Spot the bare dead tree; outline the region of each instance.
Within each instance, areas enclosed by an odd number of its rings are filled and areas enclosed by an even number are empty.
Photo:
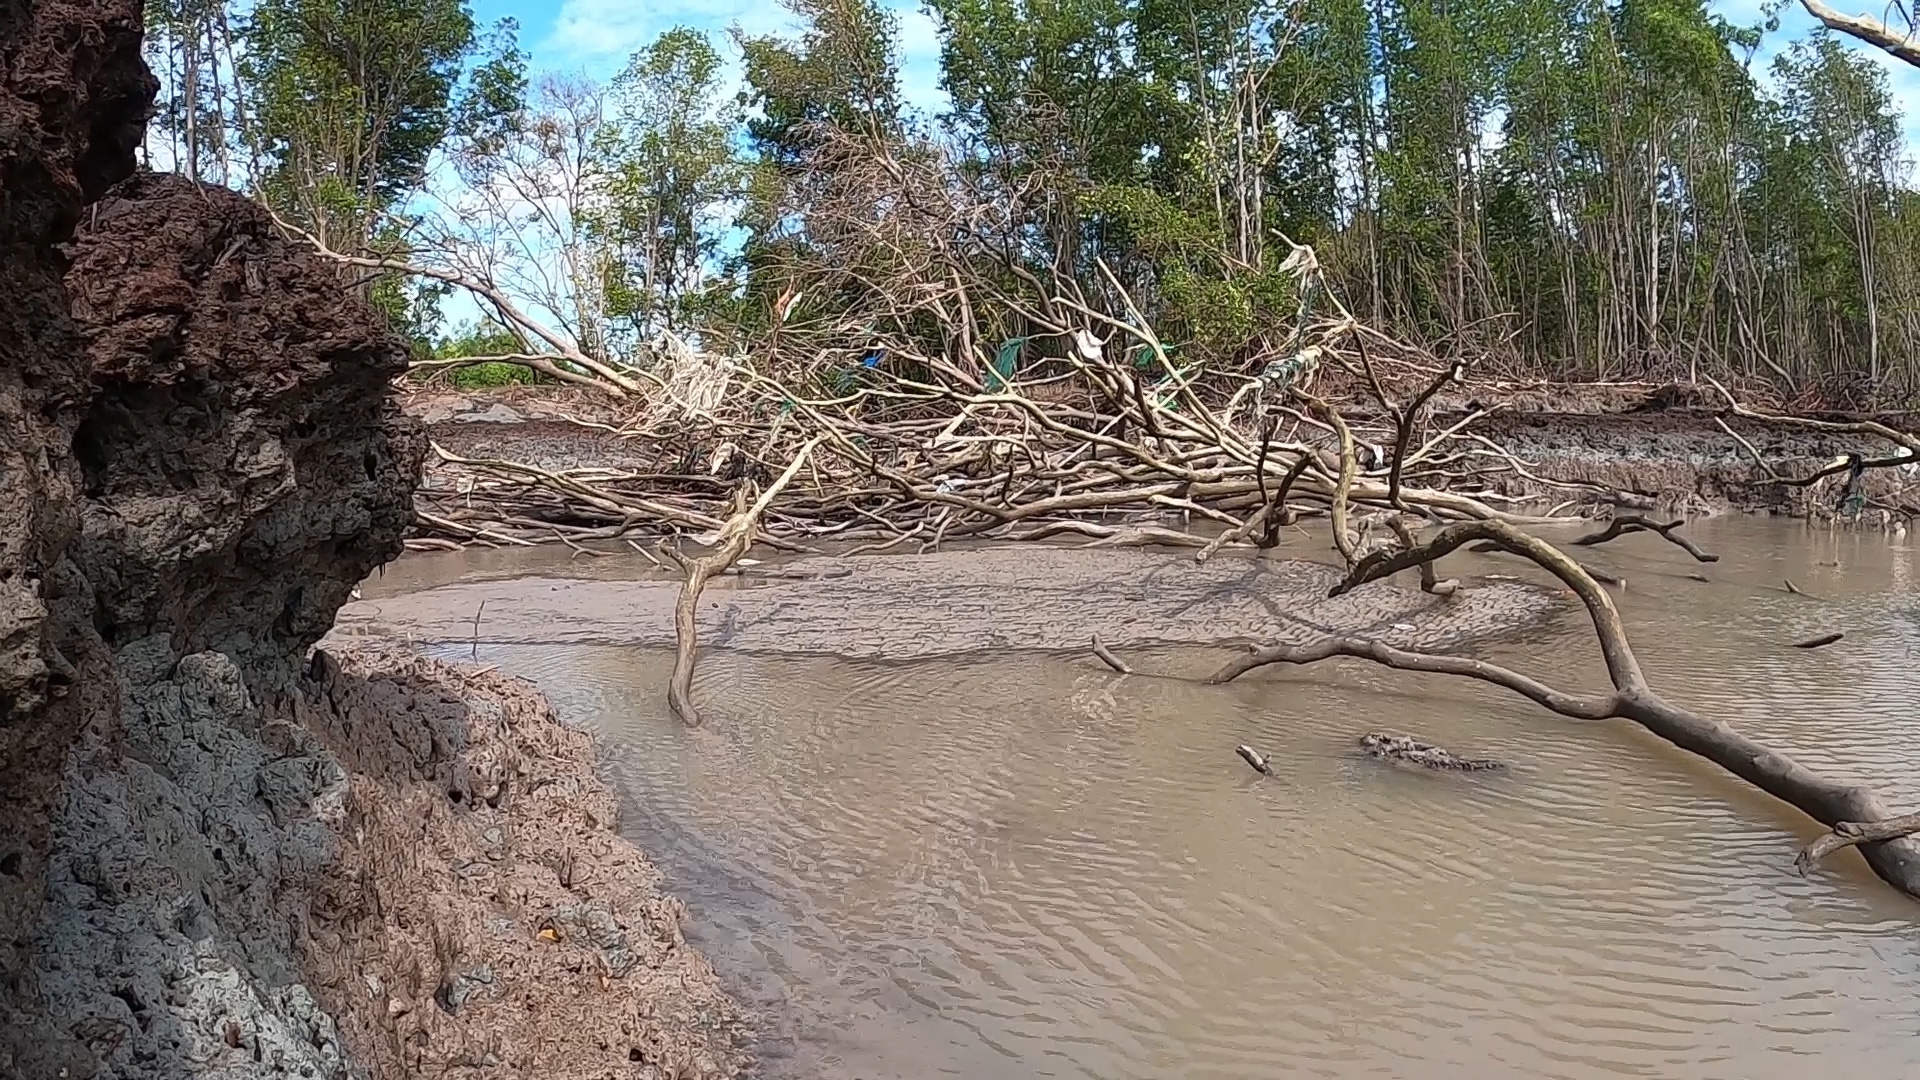
[[[1903,35],[1896,32],[1886,23],[1869,15],[1848,15],[1818,0],[1801,0],[1803,8],[1817,20],[1832,30],[1846,34],[1875,47],[1909,64],[1920,66],[1920,39],[1911,32]],[[1891,7],[1899,8],[1897,0]]]

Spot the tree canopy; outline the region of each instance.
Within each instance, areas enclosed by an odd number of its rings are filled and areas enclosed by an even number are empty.
[[[462,0],[263,0],[230,11],[214,0],[175,0],[154,10],[153,57],[166,82],[159,126],[174,161],[206,178],[247,187],[329,247],[440,267],[434,290],[468,279],[488,284],[592,358],[643,369],[661,333],[722,341],[749,353],[824,317],[880,327],[987,364],[999,341],[955,340],[951,318],[893,294],[921,256],[873,236],[916,213],[923,246],[1010,282],[1053,274],[1117,318],[1130,306],[1191,363],[1266,364],[1296,318],[1317,304],[1289,270],[1311,244],[1325,282],[1356,315],[1438,351],[1484,354],[1520,373],[1580,379],[1755,377],[1854,401],[1920,394],[1920,201],[1888,76],[1854,38],[1914,61],[1911,45],[1883,25],[1802,0],[1822,28],[1786,41],[1776,20],[1736,26],[1701,0],[928,0],[948,109],[929,117],[907,107],[900,88],[896,18],[874,0],[787,0],[798,31],[783,37],[668,30],[605,83],[528,71],[510,25],[482,34]],[[431,337],[433,293],[394,282],[391,308]],[[1038,325],[1015,308],[968,317],[1011,339]],[[480,307],[503,328],[520,326],[484,296]]]

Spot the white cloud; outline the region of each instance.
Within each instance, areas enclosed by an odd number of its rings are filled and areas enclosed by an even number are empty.
[[[748,0],[667,0],[655,3],[633,3],[628,0],[564,0],[547,37],[533,48],[536,62],[552,66],[585,66],[591,69],[617,69],[626,58],[668,29],[683,25],[719,34],[736,23],[751,33],[787,31],[794,23],[791,14],[778,4]]]

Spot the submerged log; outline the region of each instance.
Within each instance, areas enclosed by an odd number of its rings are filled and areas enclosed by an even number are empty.
[[[1132,668],[1114,654],[1101,640],[1096,633],[1092,636],[1091,645],[1093,651],[1100,660],[1113,670],[1123,675],[1133,674]]]
[[[1804,877],[1825,856],[1848,847],[1866,843],[1885,841],[1920,833],[1920,813],[1874,822],[1837,822],[1830,832],[1823,834],[1805,847],[1796,858],[1795,865],[1797,871]]]
[[[1409,737],[1366,732],[1359,740],[1360,747],[1369,756],[1387,761],[1402,762],[1435,770],[1480,771],[1504,770],[1506,763],[1494,759],[1461,757],[1441,747]]]

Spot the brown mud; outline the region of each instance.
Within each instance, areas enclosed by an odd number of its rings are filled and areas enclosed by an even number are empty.
[[[437,1076],[469,1068],[551,1080],[596,1080],[603,1077],[711,1078],[736,1074],[748,1032],[705,959],[681,935],[684,906],[659,891],[660,875],[646,858],[613,831],[617,801],[598,777],[592,738],[563,725],[532,685],[485,670],[452,667],[400,650],[333,656],[315,653],[313,677],[293,699],[293,717],[335,756],[347,775],[335,827],[342,840],[328,872],[313,888],[304,962],[320,998],[342,1004],[337,1018],[358,1062],[377,1076]]]
[[[1113,648],[1302,641],[1330,634],[1367,634],[1404,648],[1456,649],[1526,631],[1567,609],[1556,591],[1517,580],[1481,580],[1447,598],[1389,585],[1327,597],[1343,573],[1329,566],[1297,559],[1219,557],[1205,562],[1132,550],[1083,551],[1035,544],[844,560],[810,557],[781,564],[776,578],[746,574],[704,591],[697,617],[701,646],[753,653],[906,660],[1001,650],[1086,652],[1094,635]],[[406,640],[418,643],[581,644],[672,647],[677,581],[529,577],[507,582],[459,582],[397,596],[372,595],[343,607],[331,641]],[[634,555],[621,562],[645,565]]]

